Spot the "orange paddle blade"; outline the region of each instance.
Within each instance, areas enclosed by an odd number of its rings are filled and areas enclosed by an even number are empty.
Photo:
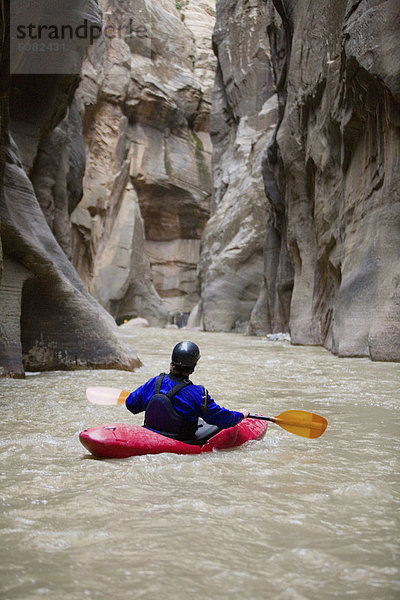
[[[129,391],[108,387],[95,386],[86,388],[86,396],[89,402],[99,405],[113,405],[124,404],[126,400],[130,393]]]
[[[314,439],[320,437],[324,432],[328,423],[325,418],[317,414],[305,411],[295,410],[288,410],[275,417],[271,418],[272,421],[291,433],[304,437]]]

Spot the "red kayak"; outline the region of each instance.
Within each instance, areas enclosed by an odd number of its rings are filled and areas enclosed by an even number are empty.
[[[238,447],[248,441],[260,439],[265,435],[268,425],[268,421],[253,419],[245,419],[233,427],[220,430],[202,443],[188,443],[169,438],[156,432],[137,425],[121,424],[110,424],[86,429],[79,434],[79,438],[84,447],[94,456],[100,458],[123,458],[148,454],[168,453],[185,454],[195,454]]]

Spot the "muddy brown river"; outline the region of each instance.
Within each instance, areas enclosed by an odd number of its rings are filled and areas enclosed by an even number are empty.
[[[339,359],[321,348],[295,347],[286,342],[228,334],[133,328],[128,324],[122,327],[145,365],[133,374],[116,371],[86,371],[31,374],[24,380],[0,380],[1,424],[1,572],[0,597],[4,600],[84,600],[159,600],[325,600],[348,597],[357,600],[392,600],[400,598],[399,553],[399,467],[400,365],[395,363],[372,363],[366,359]],[[168,370],[171,348],[181,339],[191,339],[200,345],[202,357],[192,380],[206,385],[216,401],[232,409],[245,408],[271,416],[292,408],[316,412],[329,419],[328,430],[316,441],[298,437],[271,423],[265,438],[232,451],[190,456],[168,454],[99,461],[90,457],[77,438],[81,428],[116,422],[142,423],[142,417],[132,415],[123,407],[92,406],[84,399],[86,386],[101,385],[133,389],[160,371]]]

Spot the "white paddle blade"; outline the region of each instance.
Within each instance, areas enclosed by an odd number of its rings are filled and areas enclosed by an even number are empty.
[[[110,406],[121,404],[123,404],[130,393],[129,391],[124,390],[116,388],[108,387],[95,386],[86,388],[86,396],[89,402],[99,405]]]

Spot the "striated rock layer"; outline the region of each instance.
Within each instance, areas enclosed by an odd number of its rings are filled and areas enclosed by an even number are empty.
[[[209,117],[215,58],[212,53],[211,34],[214,24],[214,6],[211,0],[186,0],[179,11],[174,0],[101,0],[107,34],[97,41],[83,67],[83,77],[77,96],[83,120],[87,160],[82,199],[72,214],[73,232],[73,261],[90,291],[119,322],[126,318],[144,317],[153,325],[165,325],[169,313],[179,312],[189,313],[198,300],[199,294],[196,270],[199,256],[200,239],[208,217],[211,191]]]
[[[218,67],[213,96],[213,105],[211,119],[211,132],[213,143],[213,179],[214,187],[212,215],[205,230],[200,265],[201,289],[201,300],[190,320],[190,324],[202,326],[207,330],[242,331],[246,328],[262,282],[264,241],[267,215],[262,169],[262,158],[266,146],[272,138],[277,117],[277,99],[269,66],[267,31],[265,25],[267,18],[267,6],[262,2],[240,2],[219,1],[217,5],[217,21],[213,39],[215,52],[218,59]]]
[[[248,332],[290,331],[292,343],[321,345],[342,356],[369,356],[375,360],[400,360],[400,173],[398,168],[400,152],[399,120],[400,80],[399,42],[400,8],[398,1],[337,0],[327,11],[324,2],[307,3],[282,0],[246,2],[219,0],[215,44],[219,62],[214,119],[218,119],[220,136],[214,135],[214,171],[216,175],[216,201],[202,256],[202,316],[205,329],[233,329],[237,321],[249,319],[249,310],[243,310],[244,272],[251,274],[251,279],[262,278],[261,290],[248,324]],[[246,229],[238,215],[246,210],[239,200],[225,221],[226,241],[218,247],[216,236],[223,218],[223,205],[232,195],[232,177],[218,175],[221,170],[220,156],[235,165],[235,143],[249,109],[241,110],[243,98],[253,98],[255,89],[270,94],[274,88],[279,96],[276,130],[273,136],[264,142],[262,168],[265,189],[264,208],[267,233],[264,246],[264,265],[260,269],[260,258],[254,271],[240,258],[230,265],[224,249],[238,246],[235,241]],[[254,180],[254,170],[247,177],[250,197],[259,197],[261,187]],[[254,167],[254,145],[242,158],[243,177],[250,164]],[[254,256],[260,256],[260,243],[243,238],[243,245]],[[241,199],[245,180],[239,177],[233,188]],[[230,315],[228,319],[218,307],[225,304]],[[273,83],[261,81],[267,77],[265,70],[273,77]],[[265,135],[267,129],[262,125],[257,136]],[[263,55],[262,68],[257,72],[257,63]],[[245,23],[246,37],[240,30],[240,23]],[[257,79],[259,87],[251,86],[252,79]],[[228,284],[231,273],[234,285]],[[258,16],[251,22],[252,13]]]
[[[123,341],[112,318],[89,294],[67,257],[70,247],[65,222],[68,218],[68,201],[73,204],[80,197],[79,174],[82,170],[82,156],[80,143],[74,145],[72,132],[77,130],[77,116],[72,107],[66,121],[60,124],[68,111],[79,78],[74,75],[22,75],[8,76],[7,42],[2,46],[1,109],[1,159],[0,164],[1,186],[0,209],[1,230],[0,335],[0,376],[24,377],[24,370],[69,369],[87,367],[133,369],[141,364],[132,348]],[[75,17],[91,19],[100,17],[96,4],[87,0],[75,4]],[[63,144],[69,135],[71,143]]]

